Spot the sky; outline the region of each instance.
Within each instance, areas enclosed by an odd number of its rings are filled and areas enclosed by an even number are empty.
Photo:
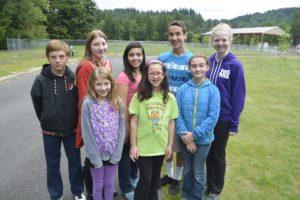
[[[142,11],[152,10],[155,11],[170,11],[174,9],[185,8],[189,8],[193,9],[196,13],[200,13],[205,20],[210,19],[231,19],[240,16],[248,14],[252,14],[257,12],[262,13],[271,10],[282,8],[296,7],[300,7],[300,0],[94,0],[96,3],[99,9],[131,8],[135,8]]]

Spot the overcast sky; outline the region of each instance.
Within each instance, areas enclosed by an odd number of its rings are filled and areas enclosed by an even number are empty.
[[[176,8],[192,8],[195,12],[200,13],[205,20],[210,19],[231,19],[240,16],[248,14],[252,14],[258,12],[262,13],[266,11],[281,8],[300,7],[300,0],[95,0],[99,9],[129,8],[134,8],[145,11],[150,10],[157,11],[166,10],[170,11]]]

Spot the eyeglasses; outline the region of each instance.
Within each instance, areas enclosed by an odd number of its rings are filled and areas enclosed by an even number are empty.
[[[164,73],[162,72],[150,72],[152,73],[148,73],[149,78],[150,77],[160,76]]]

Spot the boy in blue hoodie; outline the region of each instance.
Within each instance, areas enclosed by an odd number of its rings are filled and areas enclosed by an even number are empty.
[[[219,195],[223,191],[226,167],[226,148],[229,136],[230,135],[236,135],[238,132],[238,128],[240,115],[244,107],[246,91],[246,88],[243,65],[231,52],[229,52],[232,40],[232,35],[230,26],[224,23],[221,23],[212,29],[212,40],[213,46],[216,52],[209,58],[210,68],[206,76],[218,87],[221,99],[221,107],[218,122],[214,130],[215,138],[207,158],[207,189],[206,187],[207,200],[217,200]]]

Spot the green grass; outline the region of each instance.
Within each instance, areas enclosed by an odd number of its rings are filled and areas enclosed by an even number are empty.
[[[300,90],[300,56],[287,56],[286,61],[276,56],[264,55],[251,52],[239,52],[235,52],[244,64],[246,78],[247,90],[246,105],[241,117],[241,122],[238,136],[230,138],[227,149],[227,160],[228,165],[224,190],[221,196],[221,200],[254,200],[258,199],[269,200],[293,200],[300,199],[300,136],[299,132],[300,128]],[[18,51],[14,52],[0,51],[0,77],[9,74],[30,69],[30,68],[37,67],[46,62],[43,50],[31,50],[29,51]],[[147,55],[156,55],[171,48],[167,45],[157,45],[145,44],[145,50]],[[124,42],[124,46],[111,44],[109,54],[111,56],[121,56],[126,45]],[[212,53],[213,49],[202,49],[198,47],[187,47],[194,53],[203,53],[207,55]],[[79,52],[78,56],[71,59],[81,59],[84,50],[83,46],[76,46],[75,49]],[[166,200],[174,200],[180,199],[179,194],[175,197],[168,196],[166,186],[164,190]]]
[[[293,200],[300,199],[300,136],[299,132],[300,128],[300,93],[299,89],[300,83],[300,57],[288,57],[286,61],[274,56],[244,55],[240,55],[240,60],[244,63],[247,87],[246,105],[241,117],[241,122],[238,136],[230,137],[227,149],[227,171],[224,190],[220,198],[222,200],[254,200],[258,199],[269,200]],[[167,186],[164,190],[167,200],[181,199],[179,195],[175,197],[167,196]]]
[[[45,55],[45,50],[40,48],[36,49],[25,50],[11,51],[6,51],[0,50],[0,77],[1,77],[17,73],[26,71],[36,67],[40,67],[43,64],[47,62]],[[165,51],[169,50],[171,48],[168,44],[163,45],[161,44],[156,44],[146,43],[142,46],[144,46],[145,50],[147,56],[156,56]],[[128,43],[117,43],[111,42],[113,43],[109,43],[108,56],[122,56],[125,49]],[[84,46],[74,46],[74,48],[79,54],[75,57],[70,57],[68,61],[79,60],[83,57],[84,53]],[[204,53],[208,55],[213,51],[210,49],[201,49],[197,46],[187,46],[190,51],[200,53]],[[199,52],[200,49],[203,52]]]

